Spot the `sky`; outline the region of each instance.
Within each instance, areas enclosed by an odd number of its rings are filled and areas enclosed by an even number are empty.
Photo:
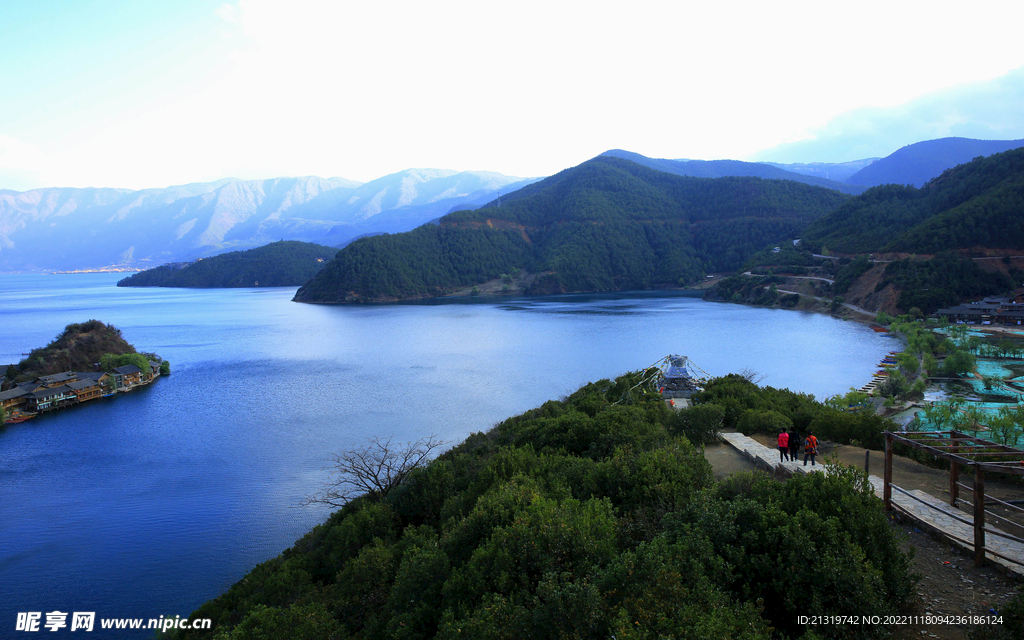
[[[908,143],[950,135],[994,139],[1024,139],[1024,49],[1018,41],[1024,2],[738,2],[466,1],[404,2],[177,0],[173,2],[0,0],[0,88],[0,189],[24,190],[47,186],[147,188],[221,179],[314,175],[366,181],[411,167],[493,171],[523,177],[550,175],[615,147],[662,158],[769,160],[783,162],[835,162],[886,155]]]

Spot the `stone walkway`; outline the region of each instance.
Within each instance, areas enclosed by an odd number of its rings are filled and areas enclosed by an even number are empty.
[[[781,469],[789,473],[826,472],[825,466],[819,460],[812,466],[809,461],[806,467],[803,464],[801,455],[800,461],[792,461],[780,462],[780,454],[778,448],[772,449],[740,433],[722,433],[721,437],[729,444],[739,451],[759,468],[773,472]]]
[[[893,506],[925,528],[935,532],[947,539],[952,544],[965,550],[973,557],[974,526],[957,520],[953,516],[973,523],[972,516],[931,495],[919,490],[909,491],[916,499],[894,490],[891,498]],[[780,462],[779,449],[773,449],[739,433],[721,433],[722,439],[735,448],[757,466],[771,472],[782,471],[788,474],[818,472],[827,473],[826,467],[822,464],[804,466],[802,461]],[[987,553],[988,561],[998,564],[1018,576],[1024,577],[1024,544],[986,532],[986,549],[1017,560],[1021,565]],[[878,476],[868,475],[877,497],[882,498],[884,480]],[[987,528],[998,531],[999,529],[988,524]]]

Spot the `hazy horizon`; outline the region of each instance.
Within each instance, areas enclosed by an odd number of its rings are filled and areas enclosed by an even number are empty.
[[[547,176],[616,147],[656,158],[729,159],[783,162],[837,162],[884,156],[915,141],[951,136],[997,139],[1024,138],[1018,106],[1024,93],[1024,51],[1017,47],[1015,28],[1024,6],[1001,2],[972,13],[920,12],[916,6],[867,1],[852,9],[798,1],[768,6],[642,2],[629,5],[526,2],[507,7],[466,2],[359,5],[312,0],[284,5],[266,0],[186,0],[168,5],[140,5],[123,0],[99,5],[60,2],[8,3],[0,11],[8,31],[0,68],[6,90],[0,98],[0,189],[101,186],[135,189],[216,181],[230,176],[243,180],[312,175],[364,182],[414,167],[491,171],[513,176]]]

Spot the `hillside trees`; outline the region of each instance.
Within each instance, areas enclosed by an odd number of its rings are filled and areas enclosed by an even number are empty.
[[[906,310],[916,307],[923,313],[930,314],[940,308],[957,304],[963,300],[1001,293],[1011,289],[1021,276],[1014,277],[998,272],[986,271],[969,258],[946,252],[927,260],[913,259],[896,260],[887,265],[877,290],[891,284],[901,291],[897,304],[900,308]]]
[[[135,354],[135,348],[124,339],[120,330],[95,319],[86,322],[69,324],[54,340],[44,347],[33,349],[28,356],[19,363],[18,370],[21,375],[28,376],[46,375],[70,370],[81,371],[90,371],[104,354]]]
[[[129,365],[133,365],[139,368],[143,372],[148,372],[150,369],[149,360],[141,354],[136,353],[122,354],[108,354],[101,356],[99,364],[103,371],[110,372],[119,367]]]
[[[864,474],[854,469],[804,476],[781,482],[764,475],[740,474],[718,485],[700,449],[679,434],[695,424],[699,433],[709,432],[730,413],[725,400],[767,407],[802,425],[815,418],[811,397],[757,387],[737,375],[712,381],[706,401],[676,415],[656,394],[634,393],[629,404],[615,403],[641,379],[637,373],[617,379],[598,381],[475,435],[409,474],[384,495],[378,491],[350,501],[282,555],[255,568],[248,576],[192,614],[214,619],[214,631],[186,630],[182,637],[270,637],[287,627],[295,637],[382,638],[640,638],[799,637],[810,630],[797,617],[811,605],[824,616],[856,610],[866,615],[899,612],[915,591],[908,563]],[[861,624],[836,630],[846,638],[870,637],[874,630]]]
[[[503,197],[501,202],[473,211],[458,211],[442,218],[439,225],[426,225],[408,233],[366,238],[348,246],[315,278],[297,292],[295,300],[309,302],[367,301],[442,295],[500,277],[515,268],[543,275],[533,292],[604,291],[670,286],[702,279],[705,273],[739,268],[751,252],[793,236],[810,221],[848,198],[840,193],[796,183],[745,178],[698,179],[665,174],[613,157],[599,157]]]
[[[142,271],[120,281],[117,286],[148,286],[205,288],[298,286],[312,278],[337,253],[337,249],[311,243],[292,241],[280,241],[250,250],[229,252],[183,265],[165,265]]]
[[[1024,204],[1024,149],[1017,149],[975,160],[946,171],[920,189],[908,186],[888,185],[872,188],[842,204],[833,211],[810,224],[803,234],[802,243],[818,252],[822,248],[845,253],[860,253],[886,251],[933,254],[982,246],[995,249],[1024,250],[1024,224],[1018,214]]]

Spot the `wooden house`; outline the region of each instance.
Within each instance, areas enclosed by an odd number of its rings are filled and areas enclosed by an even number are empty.
[[[113,369],[114,386],[117,391],[125,391],[129,390],[135,386],[142,384],[142,371],[137,366],[128,364]]]
[[[38,412],[45,412],[61,408],[78,403],[78,398],[75,392],[71,388],[65,385],[54,387],[45,387],[36,391],[29,393],[27,397],[26,407],[29,411]]]
[[[100,385],[96,380],[88,379],[76,380],[68,383],[66,386],[70,388],[75,394],[79,403],[97,398],[102,395],[102,389]]]

